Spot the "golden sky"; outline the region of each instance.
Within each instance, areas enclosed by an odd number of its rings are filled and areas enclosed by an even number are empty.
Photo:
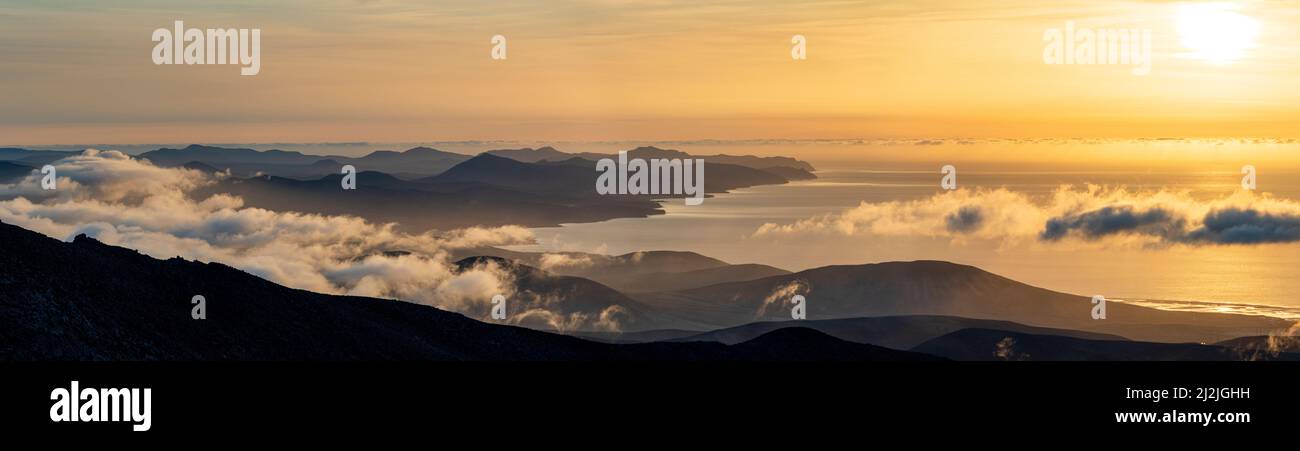
[[[1294,137],[1300,134],[1300,6],[1271,1],[1238,1],[1213,4],[1148,1],[907,0],[903,1],[748,1],[594,0],[514,1],[302,0],[175,5],[166,1],[10,1],[0,4],[0,97],[0,145],[86,143],[409,141],[488,139],[539,140],[639,140],[799,138],[1108,137]],[[174,19],[199,28],[261,28],[262,70],[257,76],[240,76],[233,66],[153,65],[151,31],[170,27]],[[1065,27],[1068,20],[1078,27],[1151,30],[1153,55],[1150,74],[1139,77],[1121,65],[1046,65],[1043,60],[1045,30]],[[508,39],[508,59],[492,61],[490,38],[499,33]],[[807,61],[790,58],[792,35],[807,37]],[[1208,50],[1228,51],[1230,62],[1204,56]]]

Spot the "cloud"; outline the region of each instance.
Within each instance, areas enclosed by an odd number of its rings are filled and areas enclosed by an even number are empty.
[[[579,268],[592,266],[594,262],[589,256],[582,255],[566,254],[547,253],[540,256],[539,263],[541,269],[550,271],[551,270],[565,268]]]
[[[1300,213],[1275,213],[1263,212],[1253,209],[1227,208],[1208,213],[1202,220],[1202,226],[1188,233],[1183,239],[1190,242],[1202,242],[1222,244],[1242,244],[1279,243],[1300,241]]]
[[[781,307],[793,307],[793,296],[808,293],[810,288],[807,282],[802,279],[795,279],[785,284],[778,286],[767,296],[764,299],[755,313],[755,318],[762,318],[768,315],[770,309]]]
[[[968,233],[978,229],[982,224],[984,218],[980,207],[973,205],[967,205],[948,215],[945,219],[947,226],[947,231],[955,233]]]
[[[476,227],[436,233],[410,234],[397,232],[394,224],[375,224],[358,217],[279,212],[245,206],[242,199],[222,193],[200,200],[188,196],[194,189],[212,183],[217,176],[179,168],[162,168],[115,151],[90,151],[55,162],[59,188],[49,191],[41,190],[39,172],[0,189],[0,220],[66,240],[83,233],[108,244],[135,249],[157,258],[181,257],[223,263],[287,286],[325,293],[391,298],[432,305],[482,319],[489,318],[492,295],[512,296],[515,284],[509,272],[492,264],[461,269],[449,260],[452,249],[532,243],[532,232],[520,226]],[[594,311],[586,318],[563,314],[566,328],[610,328],[618,321],[617,312]],[[563,306],[563,300],[552,300],[550,307]]]
[[[1072,233],[1077,233],[1088,239],[1097,239],[1105,236],[1123,233],[1152,235],[1166,237],[1176,237],[1180,230],[1185,229],[1185,221],[1169,211],[1162,208],[1154,208],[1140,211],[1129,205],[1108,206],[1099,209],[1076,214],[1070,214],[1049,219],[1040,235],[1041,239],[1049,241],[1058,240]]]
[[[1005,189],[966,189],[947,192],[916,200],[864,203],[839,213],[808,218],[785,224],[766,223],[754,231],[753,238],[814,234],[935,237],[957,240],[974,239],[998,240],[1005,243],[1032,242],[1048,245],[1062,242],[1159,246],[1251,245],[1300,242],[1300,203],[1250,191],[1241,191],[1216,199],[1197,198],[1184,191],[1131,191],[1125,188],[1088,185],[1082,187],[1062,186],[1048,196],[1034,196]]]
[[[879,202],[874,203],[862,202],[858,206],[836,214],[829,214],[800,220],[787,224],[766,223],[754,232],[755,237],[809,234],[943,237],[1000,238],[1015,236],[1032,236],[1046,218],[1045,212],[1033,204],[1026,195],[1004,189],[991,190],[957,190],[918,200]]]

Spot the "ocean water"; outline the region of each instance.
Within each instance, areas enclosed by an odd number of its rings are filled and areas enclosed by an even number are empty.
[[[533,251],[578,251],[617,254],[642,250],[689,250],[734,263],[761,263],[793,271],[828,265],[931,259],[969,264],[1034,286],[1087,296],[1099,294],[1111,299],[1145,303],[1173,309],[1234,311],[1300,318],[1300,298],[1294,294],[1300,277],[1300,244],[1139,246],[1105,242],[1054,245],[1037,242],[1011,244],[998,240],[955,240],[950,237],[827,233],[755,236],[755,232],[765,223],[790,224],[802,219],[843,212],[862,203],[919,200],[940,194],[938,166],[931,170],[887,170],[844,166],[820,168],[817,180],[742,189],[707,199],[702,206],[686,206],[679,200],[662,202],[666,215],[534,229],[538,244],[512,248]],[[1130,191],[1183,191],[1196,200],[1222,199],[1240,189],[1241,176],[1238,172],[1112,171],[1106,172],[972,171],[959,173],[959,189],[1004,188],[1044,201],[1062,185],[1082,187],[1088,184],[1124,188]],[[1300,199],[1300,177],[1271,173],[1259,191],[1277,199]]]

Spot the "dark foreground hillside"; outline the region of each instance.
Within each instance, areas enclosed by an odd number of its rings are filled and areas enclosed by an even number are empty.
[[[843,341],[813,330],[792,328],[775,331],[741,344],[700,343],[604,344],[521,328],[484,323],[427,306],[391,300],[325,295],[283,287],[224,265],[178,259],[158,260],[127,249],[109,246],[81,235],[69,244],[12,225],[0,224],[0,360],[591,360],[595,361],[714,360],[777,361],[820,360],[938,360],[926,355]],[[202,294],[207,302],[207,320],[191,319],[191,297]]]

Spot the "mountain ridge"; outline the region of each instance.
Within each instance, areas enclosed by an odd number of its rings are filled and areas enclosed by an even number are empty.
[[[0,331],[0,359],[30,361],[94,360],[137,361],[168,360],[194,361],[379,360],[544,361],[710,361],[889,360],[941,360],[935,357],[857,344],[806,332],[785,332],[745,346],[715,344],[674,344],[610,345],[518,327],[478,322],[456,313],[402,301],[320,294],[284,287],[219,263],[205,263],[177,258],[160,260],[80,235],[66,243],[10,224],[0,223]],[[191,298],[204,295],[207,319],[192,319]],[[818,353],[817,349],[835,349],[835,354]]]

